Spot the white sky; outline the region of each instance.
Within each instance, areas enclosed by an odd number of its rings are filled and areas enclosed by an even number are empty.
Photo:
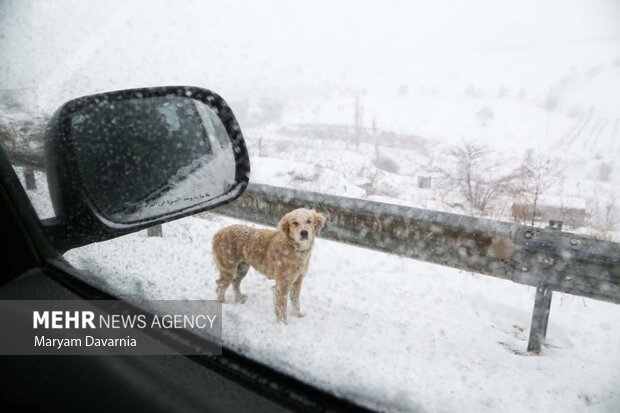
[[[409,1],[332,1],[316,0],[304,2],[276,1],[122,1],[42,0],[25,2],[13,0],[0,2],[0,89],[35,86],[44,89],[43,104],[58,105],[68,98],[99,91],[162,84],[193,84],[209,87],[235,99],[260,94],[288,95],[308,91],[320,91],[335,87],[365,88],[382,85],[385,80],[412,78],[438,83],[456,79],[464,81],[469,77],[481,79],[504,77],[503,83],[518,77],[521,83],[540,81],[544,87],[558,71],[557,65],[569,66],[592,56],[620,57],[620,1],[439,1],[416,3]],[[518,57],[525,49],[530,54],[526,62]]]

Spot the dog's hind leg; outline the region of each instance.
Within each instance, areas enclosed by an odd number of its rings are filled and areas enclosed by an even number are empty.
[[[218,299],[221,303],[225,302],[225,294],[227,289],[233,280],[233,272],[220,269],[220,277],[216,282],[217,286],[216,291]]]
[[[248,272],[250,267],[249,265],[242,261],[238,263],[236,271],[232,282],[235,295],[235,301],[239,303],[245,303],[247,296],[241,293],[240,286],[241,282]]]

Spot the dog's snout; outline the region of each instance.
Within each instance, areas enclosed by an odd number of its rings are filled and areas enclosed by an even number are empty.
[[[300,235],[302,239],[307,239],[308,237],[308,231],[306,230],[302,230],[301,232],[300,230]]]

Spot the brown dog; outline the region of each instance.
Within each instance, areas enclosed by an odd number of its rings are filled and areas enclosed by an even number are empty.
[[[298,317],[304,316],[300,309],[300,292],[303,279],[307,272],[315,236],[319,234],[325,223],[324,216],[311,210],[301,208],[288,213],[280,221],[277,230],[257,229],[242,225],[235,225],[224,228],[217,232],[213,239],[213,250],[214,260],[220,272],[216,290],[219,300],[224,302],[227,289],[232,282],[236,302],[244,303],[247,297],[241,293],[240,284],[251,266],[269,278],[275,280],[274,295],[275,312],[277,321],[287,324],[287,295],[290,295],[294,315]]]

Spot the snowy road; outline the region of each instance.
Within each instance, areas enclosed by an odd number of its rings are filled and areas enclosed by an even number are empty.
[[[611,412],[620,409],[620,306],[556,293],[553,300],[546,348],[542,357],[524,356],[535,289],[484,276],[472,274],[323,240],[318,240],[302,295],[302,308],[307,316],[303,319],[291,318],[288,326],[276,325],[272,309],[271,282],[252,269],[241,288],[250,296],[246,304],[226,304],[223,311],[224,341],[226,345],[311,383],[369,406],[391,411],[570,411]],[[217,274],[210,255],[211,237],[217,229],[237,221],[207,214],[206,219],[192,217],[164,225],[164,238],[149,238],[139,233],[70,251],[65,256],[72,264],[87,271],[86,281],[126,298],[143,297],[150,299],[215,299],[214,284]]]

